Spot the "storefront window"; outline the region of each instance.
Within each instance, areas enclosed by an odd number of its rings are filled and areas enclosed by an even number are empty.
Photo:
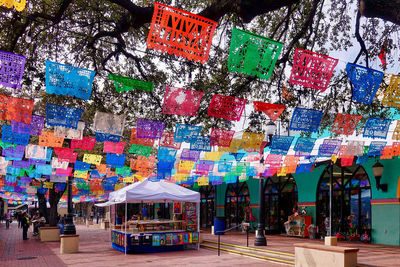
[[[290,174],[289,176],[279,177],[275,176],[268,178],[264,186],[265,194],[266,220],[266,228],[269,233],[274,233],[279,234],[285,232],[284,223],[288,220],[288,216],[293,215],[293,209],[297,207],[298,196],[296,183],[293,177]]]
[[[226,223],[228,228],[241,224],[244,219],[244,211],[246,207],[250,203],[250,199],[248,187],[246,182],[238,182],[236,183],[232,183],[228,185],[226,193],[225,210]]]
[[[205,228],[211,227],[213,225],[214,213],[214,200],[215,202],[214,193],[214,186],[210,185],[206,186],[201,186],[199,191],[201,195],[201,205],[200,203],[201,214],[200,218],[201,226]]]
[[[370,235],[371,223],[371,189],[368,176],[362,166],[358,165],[343,167],[335,165],[333,169],[332,229],[334,234],[350,240],[357,240],[364,238],[365,234]],[[326,167],[320,179],[317,196],[317,218],[320,235],[325,236],[327,232],[329,212],[329,191],[330,167]]]

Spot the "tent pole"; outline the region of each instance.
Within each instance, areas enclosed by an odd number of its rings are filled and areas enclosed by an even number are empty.
[[[200,202],[197,202],[196,205],[197,221],[197,231],[199,235],[199,237],[197,245],[197,250],[199,250],[200,246]]]
[[[124,240],[125,244],[124,242],[125,250],[125,256],[127,253],[127,242],[128,244],[127,239],[127,202],[125,199],[125,236]]]

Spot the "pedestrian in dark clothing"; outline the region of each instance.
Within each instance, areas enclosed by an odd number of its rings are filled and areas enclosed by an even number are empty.
[[[24,217],[22,212],[20,211],[18,211],[17,216],[18,224],[18,228],[22,228],[23,227],[22,225],[22,221],[23,217]]]
[[[29,238],[27,237],[27,233],[29,228],[30,222],[29,215],[25,212],[24,211],[23,218],[21,220],[23,231],[23,240],[28,240]]]

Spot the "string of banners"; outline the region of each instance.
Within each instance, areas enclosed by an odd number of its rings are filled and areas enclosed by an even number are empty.
[[[287,136],[273,136],[265,162],[259,163],[266,144],[264,134],[244,132],[240,139],[234,138],[235,130],[212,128],[210,134],[202,135],[202,127],[197,125],[177,124],[174,131],[164,131],[165,122],[138,117],[136,128],[131,129],[130,143],[121,140],[125,127],[126,115],[96,112],[93,121],[94,136],[82,136],[86,125],[81,119],[83,109],[47,103],[45,117],[33,114],[34,100],[4,95],[0,95],[0,118],[6,123],[2,125],[0,171],[3,176],[0,180],[0,197],[13,201],[31,201],[38,194],[47,194],[49,190],[64,191],[67,180],[74,176],[72,191],[75,201],[94,201],[107,198],[109,192],[146,178],[163,179],[186,186],[228,183],[246,180],[250,177],[279,175],[283,176],[292,173],[310,172],[317,157],[339,157],[343,166],[363,163],[370,157],[392,158],[400,155],[400,125],[398,120],[392,138],[394,142],[388,146],[387,141],[372,141],[368,147],[361,141],[350,141],[344,145],[341,139],[327,139],[319,146],[317,155],[311,155],[316,142],[315,138]],[[148,48],[158,50],[203,63],[207,61],[217,23],[197,15],[155,2],[153,16],[147,41]],[[258,77],[265,80],[269,80],[284,45],[253,33],[234,28],[232,32],[228,65],[229,71]],[[323,92],[327,89],[338,60],[331,57],[302,49],[295,49],[289,84]],[[90,100],[95,71],[46,60],[46,93]],[[384,76],[383,72],[354,64],[347,63],[346,71],[353,88],[353,101],[371,105]],[[162,112],[167,115],[196,116],[204,92],[166,85]],[[0,51],[0,85],[21,91],[25,60],[25,56]],[[248,99],[215,94],[209,104],[208,116],[239,122]],[[317,132],[323,115],[323,111],[296,107],[290,121],[289,129],[294,131]],[[118,93],[136,90],[151,92],[155,89],[152,83],[110,73],[109,79],[113,81]],[[348,136],[353,134],[363,116],[356,114],[338,113],[330,131],[335,134]],[[386,140],[391,123],[390,119],[369,117],[364,128],[363,137]],[[389,84],[384,92],[382,104],[389,107],[400,107],[400,75],[391,75]],[[253,101],[254,111],[265,113],[272,121],[276,121],[285,109],[285,105]],[[104,152],[100,155],[93,152],[96,143],[102,143]],[[5,1],[8,8],[12,2],[17,10],[23,6],[15,6],[15,1]],[[181,148],[182,143],[188,143],[190,148]],[[292,147],[295,155],[288,155]],[[50,126],[53,130],[45,129],[45,125]],[[77,155],[83,150],[83,158]]]

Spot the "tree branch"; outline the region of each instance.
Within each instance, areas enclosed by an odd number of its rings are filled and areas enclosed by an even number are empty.
[[[395,24],[400,25],[400,1],[386,0],[359,0],[359,10],[361,15],[372,18],[373,17],[380,18],[384,20],[389,21]]]
[[[366,67],[369,68],[369,63],[368,52],[366,48],[365,44],[361,36],[359,30],[360,26],[360,22],[361,14],[359,10],[357,13],[355,32],[355,36],[357,40],[360,44],[361,48],[359,53],[356,58],[354,62],[355,65],[363,52],[364,53],[366,58]]]

